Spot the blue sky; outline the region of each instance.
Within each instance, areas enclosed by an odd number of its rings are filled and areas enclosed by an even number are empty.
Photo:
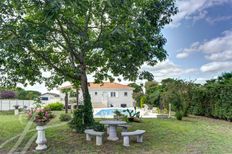
[[[167,43],[165,47],[169,55],[166,60],[153,67],[144,66],[141,68],[149,70],[154,74],[155,80],[160,81],[168,77],[175,78],[180,78],[186,80],[192,80],[199,83],[204,83],[205,80],[215,78],[222,73],[228,71],[232,71],[232,0],[177,0],[177,6],[179,10],[178,14],[173,17],[173,21],[163,29],[163,34],[167,39]],[[42,84],[36,84],[36,85],[27,87],[26,89],[38,90],[45,93],[48,89]],[[88,80],[92,81],[93,80],[90,76]]]
[[[166,61],[159,64],[153,68],[149,68],[155,76],[155,79],[159,81],[167,77],[181,78],[187,80],[192,80],[201,83],[210,78],[215,78],[222,73],[228,71],[232,71],[232,0],[178,0],[177,5],[179,10],[178,14],[173,17],[173,21],[163,29],[163,34],[167,39],[167,43],[165,47],[169,55]]]

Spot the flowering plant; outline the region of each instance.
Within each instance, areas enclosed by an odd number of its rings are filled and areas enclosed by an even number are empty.
[[[31,119],[32,117],[33,123],[34,121],[37,125],[42,126],[48,123],[54,116],[50,110],[46,109],[45,109],[38,108],[34,110],[30,110],[28,113],[28,117]]]

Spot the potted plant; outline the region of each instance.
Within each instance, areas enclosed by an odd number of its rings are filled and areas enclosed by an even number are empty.
[[[141,122],[140,116],[140,112],[138,111],[137,113],[136,108],[135,106],[134,109],[135,110],[128,110],[130,109],[125,110],[128,114],[129,115],[128,120],[128,121],[133,122]]]
[[[14,114],[17,115],[19,114],[19,105],[14,105],[15,111],[14,109]]]
[[[45,125],[54,117],[51,111],[47,109],[45,109],[37,108],[37,109],[29,111],[28,114],[29,118],[33,120],[34,123],[36,123],[36,130],[38,131],[37,135],[38,134],[36,142],[38,144],[36,148],[36,150],[43,150],[47,149],[46,141],[47,142],[45,135]]]

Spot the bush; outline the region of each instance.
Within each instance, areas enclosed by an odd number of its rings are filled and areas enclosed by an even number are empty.
[[[71,120],[71,116],[68,114],[61,114],[59,118],[61,122],[62,121],[70,121]]]
[[[0,92],[0,98],[3,99],[12,99],[16,98],[16,93],[13,91],[4,91]]]
[[[47,105],[48,106],[45,106],[46,109],[50,109],[52,111],[59,111],[63,110],[64,106],[64,104],[57,102],[56,103],[52,103]]]
[[[104,125],[99,123],[100,122],[95,122],[93,126],[87,128],[90,129],[94,129],[95,131],[104,132]]]
[[[231,92],[232,94],[232,86],[230,85],[226,85],[216,84],[216,83],[212,85],[206,85],[206,86],[195,89],[190,107],[190,108],[189,112],[195,115],[199,115],[216,118],[232,121],[232,97]]]
[[[175,115],[177,119],[178,120],[182,120],[183,114],[181,111],[177,111]]]
[[[84,113],[83,106],[79,106],[77,110],[74,111],[72,120],[69,122],[70,129],[71,128],[76,130],[76,132],[81,133],[83,133],[86,127],[84,123]]]

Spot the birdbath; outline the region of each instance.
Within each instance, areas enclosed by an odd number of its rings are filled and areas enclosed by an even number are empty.
[[[38,131],[37,136],[36,144],[37,143],[38,144],[36,148],[36,150],[43,150],[47,149],[47,144],[46,146],[47,141],[45,135],[45,129],[44,131],[45,127],[44,125],[37,125],[36,130]]]
[[[109,135],[107,139],[113,141],[115,141],[119,139],[117,136],[117,134],[116,129],[118,125],[122,125],[127,123],[124,121],[109,120],[104,120],[99,122],[102,124],[107,125],[108,125],[109,129]]]

